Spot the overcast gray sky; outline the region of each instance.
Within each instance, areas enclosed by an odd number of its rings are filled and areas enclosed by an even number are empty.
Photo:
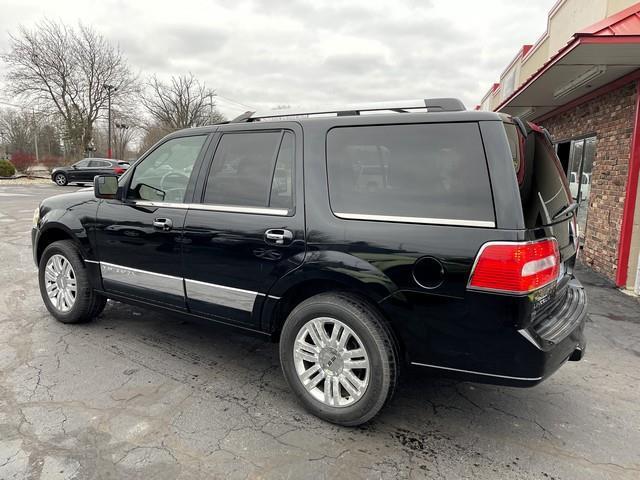
[[[368,0],[332,1],[308,0],[161,1],[157,0],[54,0],[0,0],[0,51],[8,49],[8,32],[15,32],[20,23],[30,27],[44,17],[72,24],[81,21],[94,27],[123,50],[134,72],[144,75],[156,73],[161,77],[192,72],[225,97],[259,109],[272,108],[278,105],[302,106],[447,96],[458,96],[470,108],[476,105],[523,43],[533,43],[545,30],[547,13],[556,0],[409,0],[383,1]],[[218,107],[230,118],[248,109],[220,97]]]

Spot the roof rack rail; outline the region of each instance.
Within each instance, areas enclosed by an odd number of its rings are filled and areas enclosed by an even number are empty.
[[[287,117],[308,117],[314,115],[327,115],[334,114],[338,116],[348,116],[359,115],[363,112],[390,111],[401,113],[407,113],[413,110],[425,110],[429,112],[449,112],[462,111],[466,110],[465,106],[459,99],[453,98],[435,98],[431,99],[380,102],[362,105],[345,105],[338,107],[329,107],[317,109],[304,109],[295,111],[289,110],[274,110],[262,112],[257,112],[247,111],[230,121],[229,123],[250,122],[266,119],[283,119]]]

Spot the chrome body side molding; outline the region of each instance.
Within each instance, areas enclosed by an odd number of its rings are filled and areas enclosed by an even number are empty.
[[[181,278],[118,265],[105,262],[100,262],[102,278],[119,284],[144,288],[182,297],[184,296],[183,278]]]
[[[249,312],[253,311],[255,301],[259,293],[235,288],[218,285],[187,279],[185,279],[185,292],[188,300],[194,300],[219,305]]]
[[[289,215],[289,210],[269,207],[249,207],[229,205],[216,205],[193,203],[180,203],[162,202],[138,200],[134,202],[136,206],[149,207],[156,207],[173,208],[187,210],[200,210],[221,212],[230,213],[240,213],[266,215],[283,216]]]
[[[140,287],[182,297],[189,299],[228,307],[252,313],[257,296],[262,296],[278,301],[280,297],[268,295],[258,292],[231,287],[157,273],[109,263],[85,260],[90,263],[99,264],[103,279],[111,281],[121,285]]]
[[[445,370],[476,375],[513,380],[526,381],[538,381],[542,379],[542,377],[536,377],[532,378],[524,377],[519,377],[503,375],[460,369],[435,365],[416,362],[411,362],[412,365],[420,366]]]
[[[491,221],[484,221],[442,218],[412,217],[365,214],[343,213],[334,212],[334,215],[339,218],[351,220],[379,221],[384,222],[407,223],[455,226],[476,227],[495,228],[495,222]]]

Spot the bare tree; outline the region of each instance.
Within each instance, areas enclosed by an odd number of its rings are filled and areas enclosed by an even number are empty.
[[[33,116],[24,111],[6,110],[0,112],[0,129],[4,134],[4,139],[10,152],[21,151],[30,153],[34,148],[34,134],[35,124]]]
[[[145,108],[156,124],[169,130],[173,130],[216,123],[224,119],[222,115],[218,112],[214,101],[215,91],[197,80],[193,74],[186,76],[172,77],[169,82],[162,82],[154,76],[147,81],[147,93],[142,96],[142,103]]]
[[[107,85],[113,85],[112,102],[116,105],[135,90],[135,79],[120,51],[94,30],[81,24],[75,29],[46,19],[31,30],[21,26],[16,35],[10,35],[10,51],[0,57],[8,67],[6,77],[13,93],[34,104],[60,115],[63,121],[67,146],[74,156],[79,156],[86,150],[92,140],[94,124],[107,104]]]
[[[32,111],[11,109],[0,111],[0,129],[6,142],[5,149],[10,155],[17,169],[24,172],[37,163],[38,156],[41,164],[47,158],[54,157],[59,164],[61,155],[59,130],[49,117]]]
[[[142,136],[140,144],[138,150],[138,156],[140,156],[152,147],[156,143],[173,130],[160,124],[156,122],[145,126],[143,129],[144,132]]]

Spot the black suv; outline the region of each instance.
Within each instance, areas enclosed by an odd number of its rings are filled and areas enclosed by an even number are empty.
[[[97,158],[86,158],[68,166],[54,168],[51,173],[51,178],[57,185],[62,186],[72,183],[89,183],[93,182],[94,177],[98,175],[113,174],[118,176],[124,173],[130,166],[129,162],[120,160]]]
[[[247,114],[229,123],[178,131],[165,137],[118,179],[114,175],[96,177],[93,189],[44,199],[35,215],[32,239],[42,298],[51,315],[66,324],[90,320],[102,311],[107,299],[159,308],[232,325],[279,341],[282,369],[291,388],[310,412],[332,422],[353,426],[371,419],[391,397],[402,366],[410,364],[440,371],[468,380],[516,386],[533,386],[549,376],[567,360],[579,360],[584,350],[585,292],[573,274],[578,248],[575,208],[566,178],[544,129],[497,113],[464,111],[460,101],[438,98],[415,104],[341,110],[333,113],[261,116]]]

